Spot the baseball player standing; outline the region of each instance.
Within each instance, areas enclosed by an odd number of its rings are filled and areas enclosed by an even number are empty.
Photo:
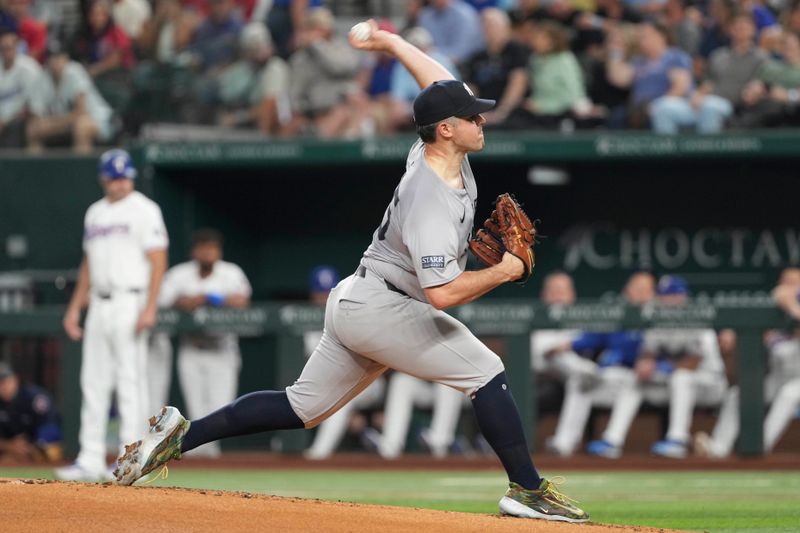
[[[105,462],[106,449],[105,440],[112,391],[116,390],[120,422],[120,441],[128,442],[141,432],[143,413],[147,407],[146,346],[148,332],[156,323],[158,294],[167,264],[168,239],[160,207],[134,188],[135,169],[128,153],[115,148],[101,155],[99,166],[100,183],[105,193],[105,197],[90,206],[85,216],[83,242],[84,257],[80,266],[78,280],[63,320],[65,332],[73,340],[84,339],[80,378],[82,397],[80,437],[80,451],[75,464],[55,470],[56,477],[65,480],[96,480],[110,477]],[[81,309],[89,307],[84,330],[79,325]]]
[[[217,230],[203,229],[195,232],[192,236],[191,260],[172,267],[166,274],[159,302],[162,307],[171,307],[191,313],[206,306],[240,308],[249,306],[252,289],[246,276],[238,265],[223,260],[223,237]],[[236,398],[241,360],[237,336],[233,334],[218,334],[190,333],[181,336],[177,362],[178,377],[189,414],[193,418],[205,416],[221,405],[227,404]],[[213,457],[219,457],[221,450],[218,442],[211,442],[194,450],[193,455]]]
[[[495,101],[478,99],[437,62],[398,36],[378,29],[373,20],[367,33],[349,34],[354,48],[387,53],[397,58],[424,88],[413,104],[419,139],[410,149],[404,174],[355,273],[338,284],[327,301],[324,334],[296,382],[283,391],[261,391],[248,394],[202,419],[188,421],[172,406],[151,419],[151,430],[144,439],[128,446],[114,475],[120,484],[130,484],[173,458],[204,443],[228,437],[270,430],[314,427],[344,405],[389,368],[460,390],[470,397],[480,429],[500,459],[511,483],[499,505],[502,513],[516,516],[585,523],[589,515],[572,504],[551,482],[540,477],[532,463],[519,414],[510,392],[502,361],[462,324],[442,310],[472,301],[500,285],[521,278],[529,268],[519,258],[504,251],[498,264],[478,271],[465,271],[477,195],[476,184],[467,156],[484,148],[483,114],[493,108]]]

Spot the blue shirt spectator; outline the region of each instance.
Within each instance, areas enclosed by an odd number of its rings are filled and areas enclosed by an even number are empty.
[[[192,44],[193,49],[199,54],[203,70],[219,67],[223,67],[237,59],[239,36],[243,28],[243,23],[236,13],[232,0],[211,0],[210,16],[198,27],[193,37]]]
[[[419,25],[428,30],[433,37],[434,45],[439,51],[450,58],[454,63],[458,64],[464,61],[476,52],[484,48],[485,40],[477,11],[461,0],[432,0],[430,4],[421,10],[418,19]]]
[[[691,71],[692,62],[690,56],[681,50],[674,48],[668,48],[661,56],[653,60],[649,60],[643,56],[639,56],[633,59],[632,64],[635,71],[632,87],[632,97],[634,105],[645,104],[667,93],[672,85],[669,74],[674,69],[684,69]]]

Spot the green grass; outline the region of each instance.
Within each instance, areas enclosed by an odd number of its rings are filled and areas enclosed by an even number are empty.
[[[568,483],[562,486],[565,493],[579,500],[597,522],[716,532],[795,532],[800,530],[800,472],[566,472]],[[166,481],[157,481],[157,485],[260,492],[278,495],[483,513],[497,513],[496,504],[504,489],[505,479],[501,472],[437,471],[430,472],[366,471],[260,471],[183,469],[177,464]],[[51,478],[49,470],[0,468],[0,477],[28,477]]]

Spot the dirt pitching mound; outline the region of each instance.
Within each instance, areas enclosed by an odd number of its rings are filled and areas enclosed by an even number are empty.
[[[663,530],[589,524],[576,525],[487,515],[278,497],[241,492],[153,487],[136,487],[12,479],[0,479],[0,499],[3,503],[3,531],[26,532],[57,531],[62,532],[125,532],[129,531],[168,532],[211,532],[216,533],[265,531],[288,532],[304,532],[319,531],[337,533],[361,531],[386,533],[407,532],[549,532],[614,533],[618,531],[654,532]]]

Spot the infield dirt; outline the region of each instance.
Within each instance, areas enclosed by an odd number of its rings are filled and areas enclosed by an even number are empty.
[[[2,524],[3,531],[27,532],[55,531],[69,533],[146,531],[151,532],[211,532],[215,533],[267,531],[282,532],[377,532],[384,533],[407,532],[411,533],[438,532],[547,532],[614,533],[620,531],[654,532],[667,530],[594,524],[567,524],[487,515],[278,497],[251,493],[155,487],[122,487],[105,484],[68,483],[39,480],[0,479],[0,499],[3,503]]]

